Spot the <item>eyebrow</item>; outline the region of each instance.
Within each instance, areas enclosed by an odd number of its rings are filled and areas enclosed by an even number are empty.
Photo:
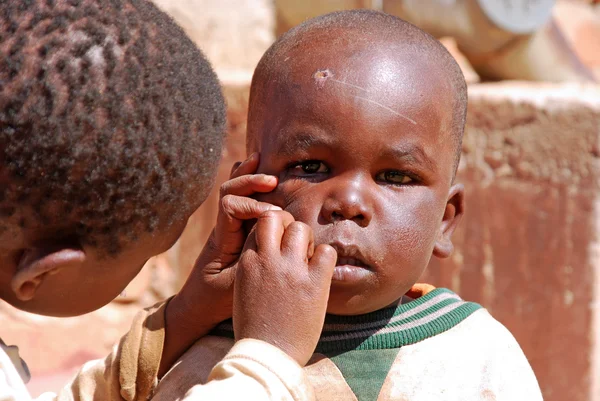
[[[323,146],[328,147],[332,147],[332,139],[304,131],[288,134],[282,132],[279,134],[279,138],[284,137],[276,144],[276,154],[280,156],[291,156],[299,153],[300,152],[305,152],[312,148]]]
[[[334,141],[331,137],[316,134],[309,131],[301,131],[288,134],[284,132],[279,132],[280,139],[276,145],[275,149],[277,156],[290,157],[299,153],[306,152],[313,148],[321,147],[332,148],[334,145]],[[381,156],[396,160],[404,160],[410,163],[423,164],[431,171],[437,171],[436,165],[433,159],[428,156],[421,146],[412,143],[387,147]]]
[[[426,153],[423,148],[417,145],[413,144],[408,144],[395,147],[393,146],[384,150],[383,155],[390,158],[400,160],[400,159],[405,160],[409,162],[423,164],[431,171],[437,171],[436,164]]]

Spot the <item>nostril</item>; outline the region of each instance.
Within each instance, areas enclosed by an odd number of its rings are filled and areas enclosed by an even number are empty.
[[[366,220],[365,216],[362,214],[358,214],[351,216],[347,216],[344,214],[340,212],[332,212],[330,216],[330,220],[336,222],[347,220],[351,220],[357,222],[362,222]]]
[[[335,221],[343,220],[344,218],[344,217],[341,213],[337,212],[332,212],[331,217],[332,220]]]

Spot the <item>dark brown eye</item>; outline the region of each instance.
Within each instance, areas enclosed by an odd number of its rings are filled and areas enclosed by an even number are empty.
[[[313,174],[324,173],[328,172],[328,168],[324,163],[317,161],[306,161],[298,164],[292,167],[293,172],[297,175],[304,175]]]
[[[386,171],[377,175],[377,180],[380,181],[393,184],[407,184],[412,183],[413,179],[407,175],[401,172],[397,171]]]

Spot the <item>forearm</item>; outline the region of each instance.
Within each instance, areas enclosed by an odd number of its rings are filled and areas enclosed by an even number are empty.
[[[210,331],[218,322],[211,319],[211,312],[201,305],[205,303],[200,303],[195,306],[189,304],[182,296],[177,295],[171,299],[167,305],[165,315],[165,339],[158,374],[159,379],[163,377],[185,351],[196,341],[210,332]],[[194,315],[199,317],[192,320],[189,311],[194,309]]]

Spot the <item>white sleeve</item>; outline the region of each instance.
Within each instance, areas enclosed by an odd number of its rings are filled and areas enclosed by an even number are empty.
[[[313,390],[302,368],[289,356],[277,348],[265,342],[249,339],[245,339],[237,342],[223,359],[212,369],[206,384],[193,386],[183,399],[187,401],[228,400],[272,400],[309,401],[315,399]]]
[[[13,364],[9,356],[0,348],[0,401],[30,401],[31,397],[25,386],[25,384]]]
[[[484,382],[487,382],[488,389],[495,397],[495,401],[543,401],[542,393],[535,375],[524,353],[514,337],[507,328],[493,318],[492,326],[495,330],[491,330],[492,336],[490,343],[494,344],[490,357],[490,362],[484,372]]]

